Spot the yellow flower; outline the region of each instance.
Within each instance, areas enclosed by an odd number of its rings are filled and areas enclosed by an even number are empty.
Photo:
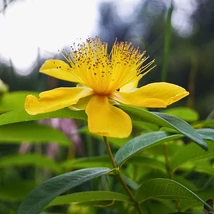
[[[34,115],[42,113],[50,112],[67,107],[73,109],[85,109],[88,119],[88,126],[90,132],[105,136],[122,138],[130,135],[132,128],[132,123],[130,117],[123,111],[113,105],[120,103],[133,106],[163,108],[181,99],[189,94],[186,90],[179,86],[173,84],[162,82],[154,83],[138,88],[137,85],[140,79],[151,70],[149,68],[153,61],[143,66],[143,64],[148,57],[144,57],[144,51],[142,54],[138,48],[134,48],[131,43],[125,42],[115,42],[109,55],[107,52],[107,43],[102,43],[99,37],[87,39],[85,43],[80,44],[76,47],[72,47],[72,52],[68,54],[66,52],[62,53],[68,62],[68,64],[60,60],[47,60],[41,67],[40,72],[62,80],[78,83],[76,87],[63,87],[43,92],[39,94],[39,99],[32,95],[28,95],[25,102],[25,109],[29,114]]]

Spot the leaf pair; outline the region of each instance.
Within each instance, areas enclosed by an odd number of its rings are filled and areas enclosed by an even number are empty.
[[[64,174],[58,176],[48,180],[35,188],[21,204],[18,210],[18,214],[37,214],[44,209],[47,205],[50,206],[74,203],[104,201],[108,200],[113,201],[121,201],[131,203],[129,197],[123,194],[115,192],[105,191],[96,191],[75,193],[62,196],[58,196],[67,190],[68,190],[85,182],[103,175],[110,173],[112,169],[106,168],[91,168],[89,169],[84,169],[71,172]],[[139,204],[149,199],[159,198],[178,199],[197,200],[203,203],[210,208],[205,202],[194,193],[187,188],[175,181],[168,179],[160,178],[155,179],[151,179],[144,182],[139,188],[136,193],[136,200]],[[55,199],[53,198],[58,197]]]

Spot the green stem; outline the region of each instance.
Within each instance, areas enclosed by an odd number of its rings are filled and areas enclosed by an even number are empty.
[[[94,156],[94,152],[92,140],[91,135],[86,135],[87,149],[88,156],[90,157]]]
[[[166,81],[167,74],[168,62],[169,51],[170,47],[171,33],[171,20],[173,9],[173,4],[171,0],[171,5],[168,12],[167,17],[167,21],[165,35],[164,47],[163,62],[162,72],[161,79],[162,81]]]
[[[116,169],[118,169],[118,167],[114,159],[109,143],[107,137],[103,136],[104,140],[108,154],[112,163],[113,169],[114,167],[117,171],[117,174],[118,178],[120,182],[121,183],[128,194],[132,202],[136,209],[139,214],[143,214],[142,210],[141,210],[140,206],[135,199],[131,191],[127,185],[124,181],[121,175],[119,170]]]
[[[165,160],[167,172],[170,179],[173,179],[173,173],[172,173],[169,161],[168,157],[168,153],[166,144],[163,145],[164,153]]]
[[[170,179],[173,179],[173,173],[171,169],[169,160],[168,155],[167,147],[165,143],[163,146],[164,150],[164,154],[166,166],[168,175]],[[176,207],[177,211],[180,211],[180,200],[176,200],[175,203],[176,203]]]

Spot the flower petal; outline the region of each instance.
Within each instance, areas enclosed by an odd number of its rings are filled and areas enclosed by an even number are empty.
[[[113,99],[121,103],[134,106],[156,108],[163,108],[183,98],[189,94],[185,89],[179,86],[169,83],[161,82],[159,83],[152,83],[135,90],[130,92],[114,92],[114,94],[110,97]]]
[[[41,66],[40,71],[40,72],[45,74],[59,79],[68,81],[73,82],[79,82],[79,79],[72,74],[72,70],[70,66],[66,63],[60,60],[48,60]]]
[[[88,116],[88,124],[89,130],[90,132],[104,136],[122,138],[126,137],[130,135],[132,129],[132,125],[130,117],[123,111],[122,110],[111,105],[108,100],[108,97],[102,96],[93,96],[89,102],[87,108],[86,107],[86,112]]]
[[[126,92],[135,88],[137,88],[139,80],[142,78],[142,75],[140,75],[137,77],[138,78],[133,81],[127,84],[122,87],[121,87],[119,91],[122,92]]]
[[[145,72],[137,76],[137,77],[134,81],[130,82],[122,87],[121,87],[119,91],[122,92],[126,92],[135,88],[137,88],[139,82],[141,78],[151,71],[151,70],[153,67],[152,68]],[[151,64],[153,63],[151,62],[150,62]]]
[[[28,114],[35,115],[37,114],[50,112],[61,109],[65,107],[71,106],[72,104],[76,104],[80,98],[88,96],[92,94],[92,90],[88,88],[78,88],[74,87],[76,88],[59,88],[43,92],[39,94],[40,98],[38,100],[35,96],[31,95],[28,95],[25,101],[25,110],[26,110]]]

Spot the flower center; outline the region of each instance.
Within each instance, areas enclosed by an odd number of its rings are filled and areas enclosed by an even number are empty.
[[[139,79],[138,75],[147,68],[153,63],[153,61],[149,63],[145,66],[142,65],[144,61],[148,59],[148,57],[144,57],[145,52],[141,53],[138,48],[134,48],[131,43],[125,42],[119,42],[121,43],[115,42],[109,55],[107,52],[108,47],[107,43],[102,43],[99,37],[95,37],[94,39],[88,38],[85,43],[72,46],[72,52],[67,54],[65,51],[62,54],[71,65],[71,71],[75,77],[79,78],[79,83],[85,86],[92,88],[94,92],[94,94],[107,96],[111,94],[115,91],[129,83]]]

